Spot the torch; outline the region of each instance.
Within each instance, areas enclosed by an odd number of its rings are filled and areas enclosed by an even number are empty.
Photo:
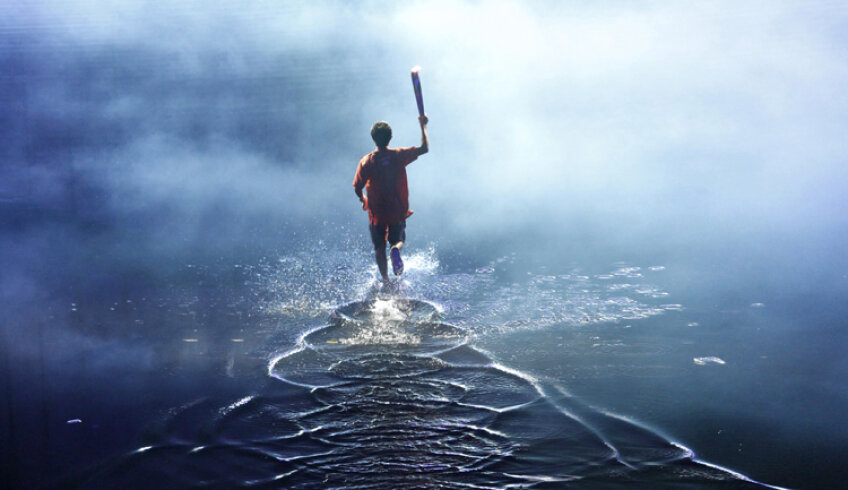
[[[424,113],[423,99],[419,75],[420,68],[421,67],[417,66],[411,69],[411,74],[412,82],[415,94],[418,110],[420,116],[424,116],[425,112]]]

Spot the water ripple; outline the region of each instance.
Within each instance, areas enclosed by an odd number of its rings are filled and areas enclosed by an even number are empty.
[[[420,300],[381,296],[365,301],[353,302],[333,311],[329,324],[304,332],[296,347],[274,357],[267,368],[272,382],[266,392],[243,397],[217,409],[205,400],[189,404],[172,414],[171,431],[160,442],[135,451],[100,471],[82,486],[141,488],[207,487],[316,488],[619,488],[678,488],[685,486],[728,488],[762,487],[740,474],[697,460],[691,450],[631,420],[587,406],[560,387],[538,381],[531,376],[494,362],[487,354],[473,346],[469,329],[443,322],[437,306]],[[621,269],[622,274],[633,275],[633,269]]]

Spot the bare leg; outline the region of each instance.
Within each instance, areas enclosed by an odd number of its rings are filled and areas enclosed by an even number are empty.
[[[385,245],[381,247],[375,247],[375,253],[377,265],[384,282],[388,282],[389,280],[387,262],[387,257]]]
[[[395,248],[399,250],[399,251],[402,250],[404,243],[402,240],[391,245],[391,248]]]

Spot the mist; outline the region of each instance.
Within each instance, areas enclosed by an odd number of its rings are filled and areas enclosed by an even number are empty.
[[[477,237],[492,232],[571,240],[590,237],[599,242],[651,243],[658,235],[686,245],[726,233],[816,234],[845,227],[845,120],[844,11],[834,6],[785,3],[739,6],[710,3],[685,8],[654,3],[586,5],[420,2],[391,7],[376,4],[302,3],[279,9],[261,3],[245,9],[189,3],[155,7],[126,2],[101,4],[36,2],[9,9],[2,32],[6,131],[3,199],[105,220],[131,220],[154,242],[167,236],[192,242],[265,243],[279,238],[278,229],[298,223],[354,223],[362,220],[349,187],[358,157],[370,151],[369,124],[383,118],[395,126],[394,146],[417,145],[419,139],[408,78],[409,66],[421,64],[433,151],[410,168],[412,206],[429,240]]]
[[[757,4],[703,3],[684,7],[655,2],[564,5],[558,2],[414,2],[395,7],[377,3],[309,2],[275,5],[184,2],[164,6],[120,1],[94,5],[84,2],[30,2],[6,7],[0,36],[3,94],[2,171],[4,294],[10,304],[85,294],[87,276],[158,279],[189,263],[250,263],[294,249],[369,250],[366,220],[350,187],[358,159],[373,148],[368,129],[378,119],[394,125],[393,146],[418,145],[419,134],[408,69],[421,64],[425,106],[430,118],[431,151],[408,168],[412,206],[408,250],[434,246],[445,268],[473,269],[511,253],[530,264],[563,262],[600,273],[617,261],[697,267],[697,281],[737,292],[751,286],[779,291],[787,281],[804,290],[836,295],[845,289],[843,245],[848,237],[846,143],[846,10],[832,4],[761,3]],[[681,272],[681,283],[694,280]]]

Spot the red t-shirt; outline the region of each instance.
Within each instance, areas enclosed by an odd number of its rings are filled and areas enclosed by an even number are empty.
[[[367,194],[368,209],[370,222],[374,225],[389,225],[397,223],[407,218],[409,207],[407,177],[405,169],[406,165],[416,160],[418,155],[418,147],[407,147],[393,149],[389,148],[376,150],[365,156],[360,160],[353,183],[354,188],[358,191],[365,187]]]

